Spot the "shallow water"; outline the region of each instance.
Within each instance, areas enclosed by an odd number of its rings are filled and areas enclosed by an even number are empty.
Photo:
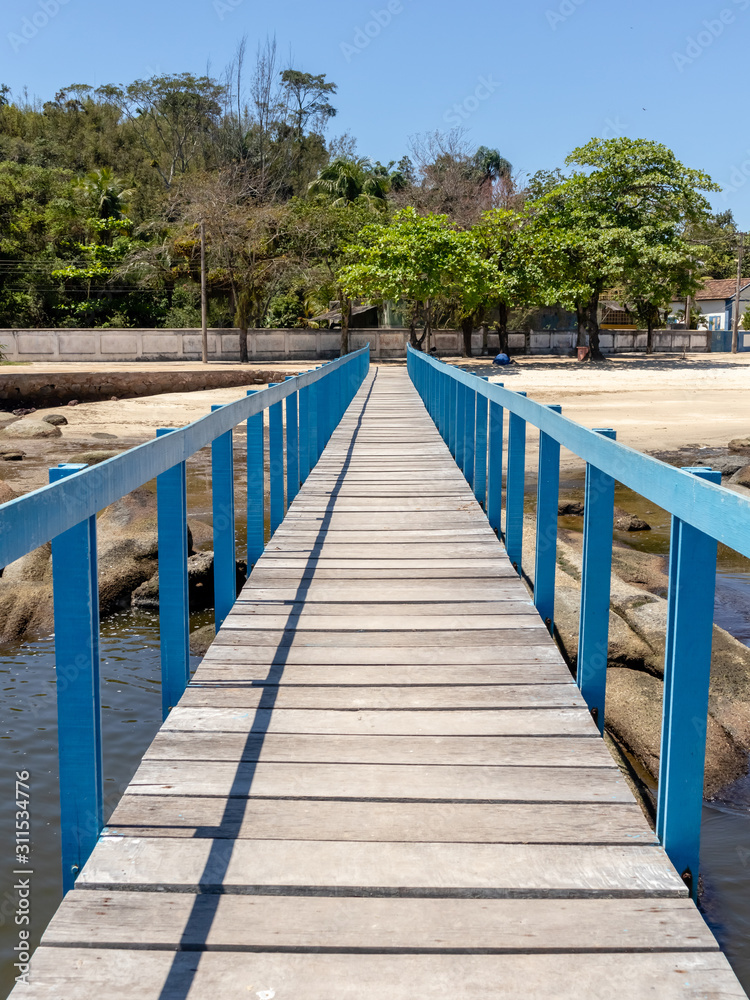
[[[17,904],[13,871],[19,869],[15,861],[15,772],[29,771],[31,826],[31,945],[35,946],[59,904],[61,896],[57,754],[57,732],[53,637],[17,646],[0,645],[0,737],[5,765],[0,774],[0,844],[5,845],[0,855],[0,995],[5,996],[14,985],[13,947],[18,940],[14,916]],[[158,616],[129,610],[103,621],[101,633],[105,819],[110,815],[161,723],[161,703]],[[205,616],[194,623],[203,624]]]

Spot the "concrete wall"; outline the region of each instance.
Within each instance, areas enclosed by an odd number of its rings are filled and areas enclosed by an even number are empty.
[[[201,360],[201,339],[200,330],[0,330],[0,344],[9,361],[84,362],[181,361]],[[339,355],[340,333],[335,331],[263,330],[250,332],[247,340],[251,362],[332,358]],[[383,329],[378,330],[353,330],[350,334],[350,349],[356,350],[370,342],[374,360],[404,358],[408,329]],[[658,331],[655,335],[655,350],[673,352],[710,350],[710,334],[703,331]],[[570,355],[576,342],[576,332],[545,332],[530,334],[530,353]],[[217,361],[237,361],[239,357],[239,333],[235,330],[210,330],[209,335],[209,359]],[[601,344],[604,353],[645,351],[646,332],[602,331]],[[434,336],[438,355],[457,355],[461,353],[463,340],[460,332],[439,330]],[[511,352],[524,353],[525,338],[523,334],[510,334]],[[481,352],[482,335],[477,332],[472,337],[474,354]],[[498,336],[492,332],[489,339],[490,351],[494,354],[498,348]]]

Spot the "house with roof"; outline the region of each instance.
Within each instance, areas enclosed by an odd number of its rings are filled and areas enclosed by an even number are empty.
[[[702,287],[693,298],[693,309],[698,309],[703,315],[698,324],[699,328],[714,331],[732,329],[736,295],[736,278],[727,279],[706,279]],[[740,318],[750,307],[750,278],[743,278],[741,284],[740,307]],[[684,316],[685,300],[672,302],[672,318],[680,311]]]

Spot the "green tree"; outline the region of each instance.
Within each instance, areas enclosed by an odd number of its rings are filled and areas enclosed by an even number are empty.
[[[353,203],[361,199],[367,202],[371,208],[385,209],[387,205],[387,193],[390,185],[388,175],[379,174],[374,171],[367,159],[361,158],[356,160],[336,159],[325,167],[308,187],[308,193],[313,196],[321,196],[331,201],[335,207]]]
[[[565,162],[583,168],[550,189],[528,207],[535,221],[535,236],[549,247],[556,243],[567,259],[567,263],[556,261],[553,270],[559,282],[559,299],[574,302],[579,319],[579,327],[588,333],[592,358],[600,359],[598,312],[599,300],[604,289],[622,284],[629,265],[643,246],[675,249],[687,226],[701,224],[709,215],[710,207],[702,192],[718,190],[706,173],[685,167],[666,146],[651,141],[620,138],[605,140],[596,139],[572,152]],[[552,243],[544,230],[556,231]]]

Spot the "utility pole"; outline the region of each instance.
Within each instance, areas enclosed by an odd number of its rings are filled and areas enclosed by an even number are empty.
[[[692,305],[692,298],[689,294],[686,296],[685,317],[685,328],[688,332],[690,329],[690,317]],[[692,271],[691,276],[692,278]]]
[[[202,363],[208,364],[208,320],[207,297],[206,257],[205,234],[205,223],[202,219],[200,227],[201,251],[201,301],[202,323]]]
[[[738,261],[735,305],[733,315],[732,344],[732,354],[738,354],[739,344],[740,304],[741,289],[742,287],[742,272],[745,234],[740,232],[740,240],[738,250]]]

